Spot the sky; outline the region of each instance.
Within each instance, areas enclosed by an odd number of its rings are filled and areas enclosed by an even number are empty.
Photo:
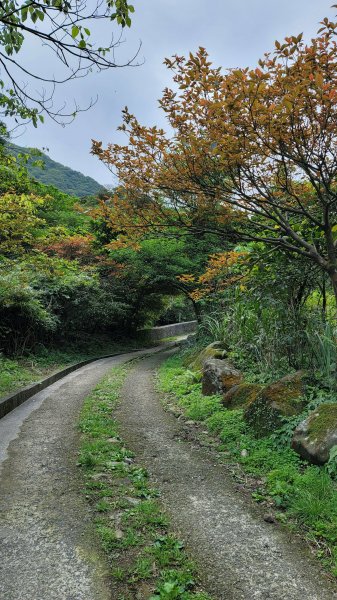
[[[316,33],[320,21],[326,16],[333,19],[336,9],[331,9],[332,0],[207,0],[134,0],[135,13],[133,17],[131,30],[125,31],[123,47],[116,51],[116,59],[122,61],[132,57],[141,43],[138,59],[142,64],[137,67],[129,67],[91,74],[87,77],[58,88],[55,98],[55,104],[65,101],[71,105],[74,98],[84,107],[92,98],[98,96],[97,103],[87,112],[80,113],[71,125],[63,127],[49,120],[35,130],[31,125],[15,140],[18,145],[49,149],[48,155],[53,159],[94,178],[102,184],[113,184],[111,173],[96,158],[90,155],[91,139],[100,140],[104,145],[110,142],[121,142],[125,139],[116,129],[121,122],[121,111],[126,106],[145,125],[164,125],[163,117],[157,105],[163,89],[171,84],[171,74],[163,64],[164,58],[175,54],[182,55],[196,51],[199,46],[205,46],[213,63],[224,68],[254,66],[264,53],[273,49],[275,40],[303,32],[308,39]],[[39,48],[27,42],[24,52],[25,65],[36,69],[36,65],[46,73],[58,68],[54,63],[48,48]],[[107,32],[106,24],[99,23],[90,28],[94,37],[101,43]]]

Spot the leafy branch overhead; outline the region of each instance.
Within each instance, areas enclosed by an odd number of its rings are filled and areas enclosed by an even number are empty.
[[[186,57],[176,56],[165,61],[173,76],[173,88],[164,90],[160,105],[167,118],[171,135],[156,127],[145,127],[125,108],[121,129],[129,137],[126,145],[110,144],[105,150],[100,142],[93,142],[93,153],[119,176],[120,188],[110,209],[110,221],[113,227],[128,231],[129,237],[142,236],[146,231],[182,227],[189,231],[214,233],[222,239],[259,241],[290,254],[297,254],[326,274],[330,279],[337,299],[337,61],[336,24],[325,17],[315,38],[306,44],[302,34],[285,38],[284,43],[276,42],[274,52],[265,55],[256,68],[240,68],[224,71],[213,66],[204,47]]]
[[[121,31],[116,38],[112,34],[104,45],[94,42],[95,26],[100,21],[115,23],[122,29],[131,26],[131,15],[135,8],[125,0],[99,0],[89,1],[47,0],[43,2],[28,0],[2,0],[0,6],[0,114],[22,120],[32,120],[34,126],[43,121],[43,112],[57,121],[71,120],[80,109],[77,103],[70,112],[65,106],[56,109],[53,105],[53,94],[57,85],[86,75],[94,69],[100,70],[129,65],[134,62],[135,56],[123,64],[118,64],[114,56],[114,51],[121,44]],[[42,53],[47,54],[47,49],[52,51],[64,69],[61,77],[47,76],[36,64],[27,66],[22,59],[26,43],[37,39],[43,46]],[[47,91],[36,92],[34,86],[38,81],[43,88],[47,84]],[[91,99],[89,106],[94,103]]]

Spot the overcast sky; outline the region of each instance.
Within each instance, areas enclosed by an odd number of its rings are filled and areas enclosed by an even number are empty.
[[[163,59],[176,53],[183,55],[202,46],[206,48],[213,62],[226,68],[238,66],[254,66],[265,51],[272,50],[275,40],[303,32],[308,39],[317,31],[319,22],[325,16],[334,17],[334,12],[330,8],[332,1],[320,0],[203,0],[133,0],[136,12],[133,16],[132,29],[125,33],[125,43],[116,58],[131,57],[141,41],[142,45],[139,57],[145,63],[136,68],[113,69],[99,74],[93,74],[57,90],[56,104],[64,99],[71,104],[74,97],[82,106],[93,96],[98,95],[98,103],[88,112],[79,114],[73,123],[64,128],[50,121],[36,129],[30,127],[16,141],[20,146],[49,147],[49,157],[93,177],[104,185],[111,182],[110,172],[90,154],[91,139],[102,140],[104,144],[110,141],[121,141],[120,134],[116,134],[116,128],[121,121],[121,111],[126,105],[144,124],[151,125],[163,122],[157,106],[157,101],[163,88],[170,85],[170,72],[163,66]],[[25,53],[26,66],[39,64],[42,69],[50,69],[51,59],[48,49],[39,49],[26,44]],[[104,33],[101,23],[95,27],[95,38],[100,40]]]

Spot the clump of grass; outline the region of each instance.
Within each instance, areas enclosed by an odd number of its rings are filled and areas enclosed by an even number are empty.
[[[182,600],[210,600],[206,593],[200,591],[196,568],[187,557],[183,545],[172,532],[166,515],[162,510],[158,498],[159,492],[152,487],[146,470],[134,462],[132,453],[125,447],[119,435],[117,423],[113,415],[128,368],[124,366],[115,369],[103,380],[86,400],[81,415],[79,426],[82,433],[82,437],[79,461],[85,482],[86,494],[91,504],[97,531],[102,547],[108,558],[115,593],[120,597],[136,597],[145,583],[148,591],[144,598],[171,600],[178,598]]]
[[[293,429],[302,418],[298,416],[284,425],[282,429],[271,436],[257,439],[243,418],[243,410],[229,410],[223,407],[218,396],[204,397],[201,392],[201,385],[193,382],[190,371],[184,368],[181,355],[175,355],[164,362],[159,371],[158,386],[161,391],[165,392],[170,403],[179,406],[187,417],[204,423],[210,433],[217,437],[219,444],[218,448],[231,463],[237,463],[238,469],[256,478],[257,483],[251,496],[258,502],[265,502],[269,507],[272,502],[280,520],[284,521],[301,532],[319,548],[318,554],[328,568],[337,576],[337,495],[336,484],[330,476],[327,469],[308,465],[290,448],[290,441]],[[313,405],[320,400],[312,400]]]

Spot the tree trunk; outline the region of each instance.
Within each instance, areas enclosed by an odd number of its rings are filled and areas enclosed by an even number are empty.
[[[336,307],[337,305],[337,269],[334,269],[329,272],[329,276],[332,284],[334,294],[336,303]]]
[[[199,325],[201,322],[201,310],[199,304],[193,300],[189,295],[188,297],[189,299],[192,303],[196,318],[196,319]]]

